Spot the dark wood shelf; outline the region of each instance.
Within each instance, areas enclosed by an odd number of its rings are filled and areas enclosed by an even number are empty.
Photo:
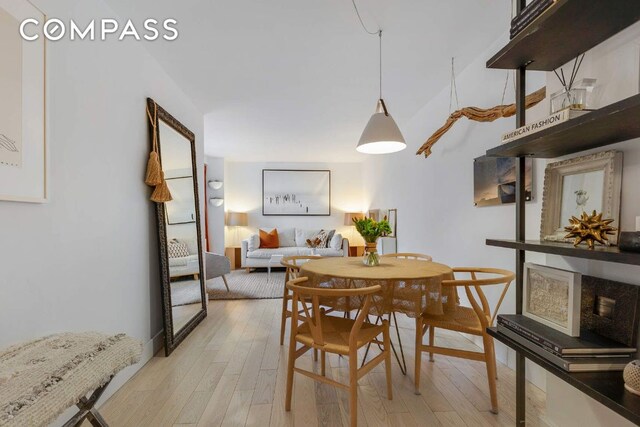
[[[622,372],[600,372],[570,373],[560,368],[513,340],[498,332],[497,328],[488,328],[487,332],[496,339],[556,376],[632,422],[640,425],[640,397],[625,390]]]
[[[487,239],[486,244],[491,246],[514,249],[565,256],[626,264],[635,265],[640,265],[640,253],[628,252],[620,251],[619,247],[611,246],[607,247],[601,246],[596,246],[594,250],[587,249],[586,246],[574,247],[572,243],[537,241],[524,241]]]
[[[640,137],[640,94],[638,94],[568,121],[496,147],[487,151],[487,156],[496,157],[518,157],[553,158]]]
[[[487,62],[487,68],[514,69],[524,66],[529,70],[552,71],[604,41],[640,19],[640,3],[636,0],[618,0],[596,1],[572,0],[557,0],[554,4],[514,38]]]

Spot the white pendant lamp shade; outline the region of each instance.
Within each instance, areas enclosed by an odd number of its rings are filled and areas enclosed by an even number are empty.
[[[406,148],[406,144],[403,136],[395,121],[387,111],[383,100],[380,98],[376,112],[371,117],[363,132],[356,149],[359,152],[367,154],[384,154],[397,152]]]

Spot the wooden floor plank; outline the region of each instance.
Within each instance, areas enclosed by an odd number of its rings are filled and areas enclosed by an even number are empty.
[[[246,300],[210,301],[209,315],[167,359],[160,354],[152,359],[99,409],[111,425],[120,427],[267,426],[278,427],[349,426],[349,404],[347,391],[321,384],[299,374],[295,375],[292,412],[284,411],[288,341],[283,346],[279,345],[281,300]],[[498,364],[498,393],[500,412],[497,416],[489,412],[489,395],[485,365],[480,362],[436,356],[435,362],[429,362],[427,353],[421,356],[421,395],[414,394],[413,375],[414,341],[413,320],[398,315],[406,362],[410,372],[403,376],[394,358],[392,365],[393,401],[387,401],[384,367],[380,365],[358,381],[358,426],[510,426],[514,424],[515,408],[515,373],[504,365]],[[527,383],[527,426],[544,425],[546,399],[545,392]],[[348,384],[348,357],[327,355],[327,377]],[[454,332],[437,330],[437,344],[478,351],[477,347],[463,336]],[[309,352],[298,359],[297,366],[319,373],[319,366]],[[372,350],[367,359],[374,356],[378,350]],[[397,341],[394,329],[391,337]]]

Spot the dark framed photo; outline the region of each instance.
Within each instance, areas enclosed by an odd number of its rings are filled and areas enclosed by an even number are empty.
[[[263,169],[262,184],[262,212],[264,216],[331,216],[331,170],[298,170],[276,169]]]
[[[474,205],[478,207],[515,203],[516,181],[516,158],[501,158],[482,156],[474,159]],[[525,164],[525,197],[526,201],[532,201],[532,158],[527,158]]]

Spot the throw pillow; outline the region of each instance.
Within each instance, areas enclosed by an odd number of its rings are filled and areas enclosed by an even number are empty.
[[[295,238],[295,228],[286,228],[284,229],[278,229],[278,233],[279,245],[281,247],[296,247]]]
[[[270,248],[272,249],[279,248],[279,241],[277,229],[273,229],[270,233],[262,230],[259,231],[260,241],[260,248]]]
[[[190,254],[186,243],[179,242],[177,239],[172,239],[168,245],[168,254],[169,258],[177,258],[188,257]]]
[[[327,231],[320,230],[317,234],[309,238],[306,242],[308,247],[319,248],[326,248],[329,235]]]
[[[296,228],[295,231],[295,242],[297,247],[306,247],[306,241],[307,239],[311,239],[313,236],[317,235],[320,230],[308,230]]]
[[[337,230],[333,229],[328,232],[328,237],[326,242],[326,246],[325,247],[329,248],[331,247],[330,244],[336,231]]]
[[[260,246],[260,239],[258,234],[253,234],[247,239],[248,241],[247,250],[248,252],[252,252],[259,248]]]
[[[330,249],[338,250],[342,249],[342,242],[343,238],[341,234],[335,233],[330,242],[328,247],[332,248]]]

